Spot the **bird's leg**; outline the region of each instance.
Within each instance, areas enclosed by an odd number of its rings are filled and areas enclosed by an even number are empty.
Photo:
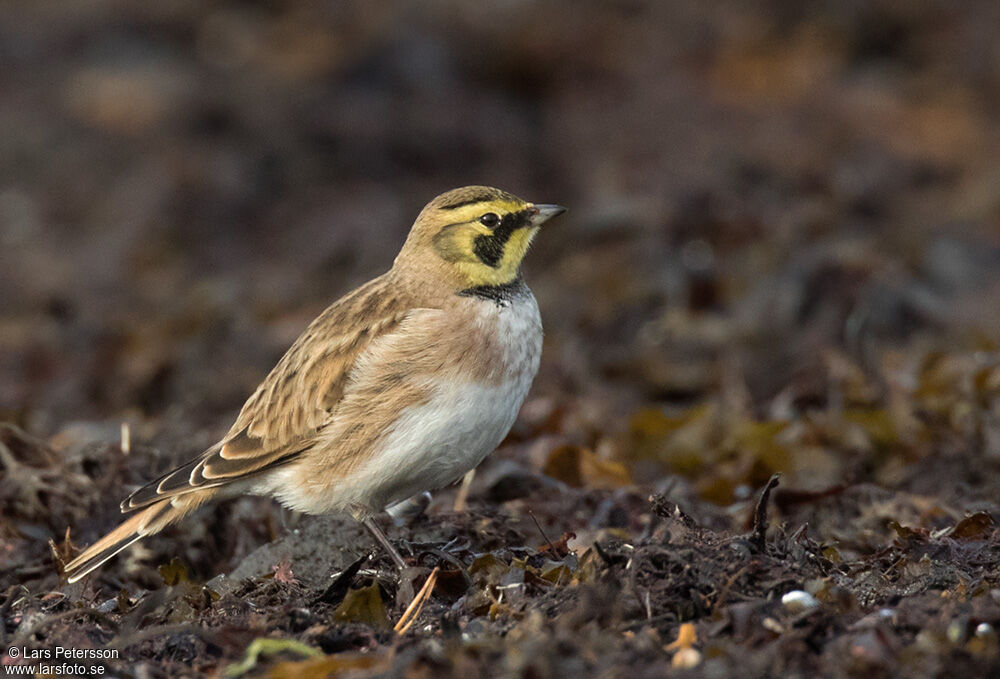
[[[385,511],[393,519],[397,526],[401,526],[411,524],[424,514],[432,499],[430,492],[423,492],[387,507]]]
[[[370,531],[375,538],[388,553],[399,570],[407,569],[407,565],[403,558],[393,546],[387,537],[370,515],[361,521],[366,528]]]

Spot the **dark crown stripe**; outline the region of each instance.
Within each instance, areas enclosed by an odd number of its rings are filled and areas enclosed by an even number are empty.
[[[522,202],[511,194],[491,187],[479,187],[475,186],[455,190],[438,197],[432,204],[439,209],[446,210],[452,210],[466,206],[480,203],[500,200],[504,201],[517,202]]]
[[[488,202],[492,199],[488,197],[480,197],[444,205],[439,208],[445,210],[453,210],[467,206],[487,202]]]

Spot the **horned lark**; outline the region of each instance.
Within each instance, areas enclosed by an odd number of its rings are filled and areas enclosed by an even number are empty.
[[[476,466],[507,434],[538,370],[543,332],[536,300],[520,274],[520,264],[540,225],[564,211],[561,206],[533,204],[494,188],[472,185],[439,195],[420,212],[391,269],[336,301],[308,326],[247,401],[226,437],[196,458],[133,492],[121,504],[122,512],[137,512],[65,566],[70,582],[76,581],[134,542],[175,523],[206,502],[242,494],[270,495],[289,507],[312,515],[345,510],[368,527],[400,568],[406,564],[371,518],[390,504],[420,492],[445,486]]]

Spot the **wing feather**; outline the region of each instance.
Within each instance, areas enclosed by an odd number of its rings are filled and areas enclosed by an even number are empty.
[[[232,428],[220,442],[194,459],[135,491],[121,503],[121,510],[126,512],[150,505],[166,498],[200,489],[220,486],[256,475],[292,460],[312,445],[316,435],[331,418],[341,399],[356,361],[373,340],[396,329],[413,308],[391,283],[386,274],[357,289],[332,305],[317,318],[295,342],[244,405]]]

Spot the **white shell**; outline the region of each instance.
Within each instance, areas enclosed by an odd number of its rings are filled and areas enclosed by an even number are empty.
[[[796,613],[815,608],[820,606],[820,602],[812,595],[802,590],[794,590],[783,595],[781,601],[786,610],[792,613]]]

